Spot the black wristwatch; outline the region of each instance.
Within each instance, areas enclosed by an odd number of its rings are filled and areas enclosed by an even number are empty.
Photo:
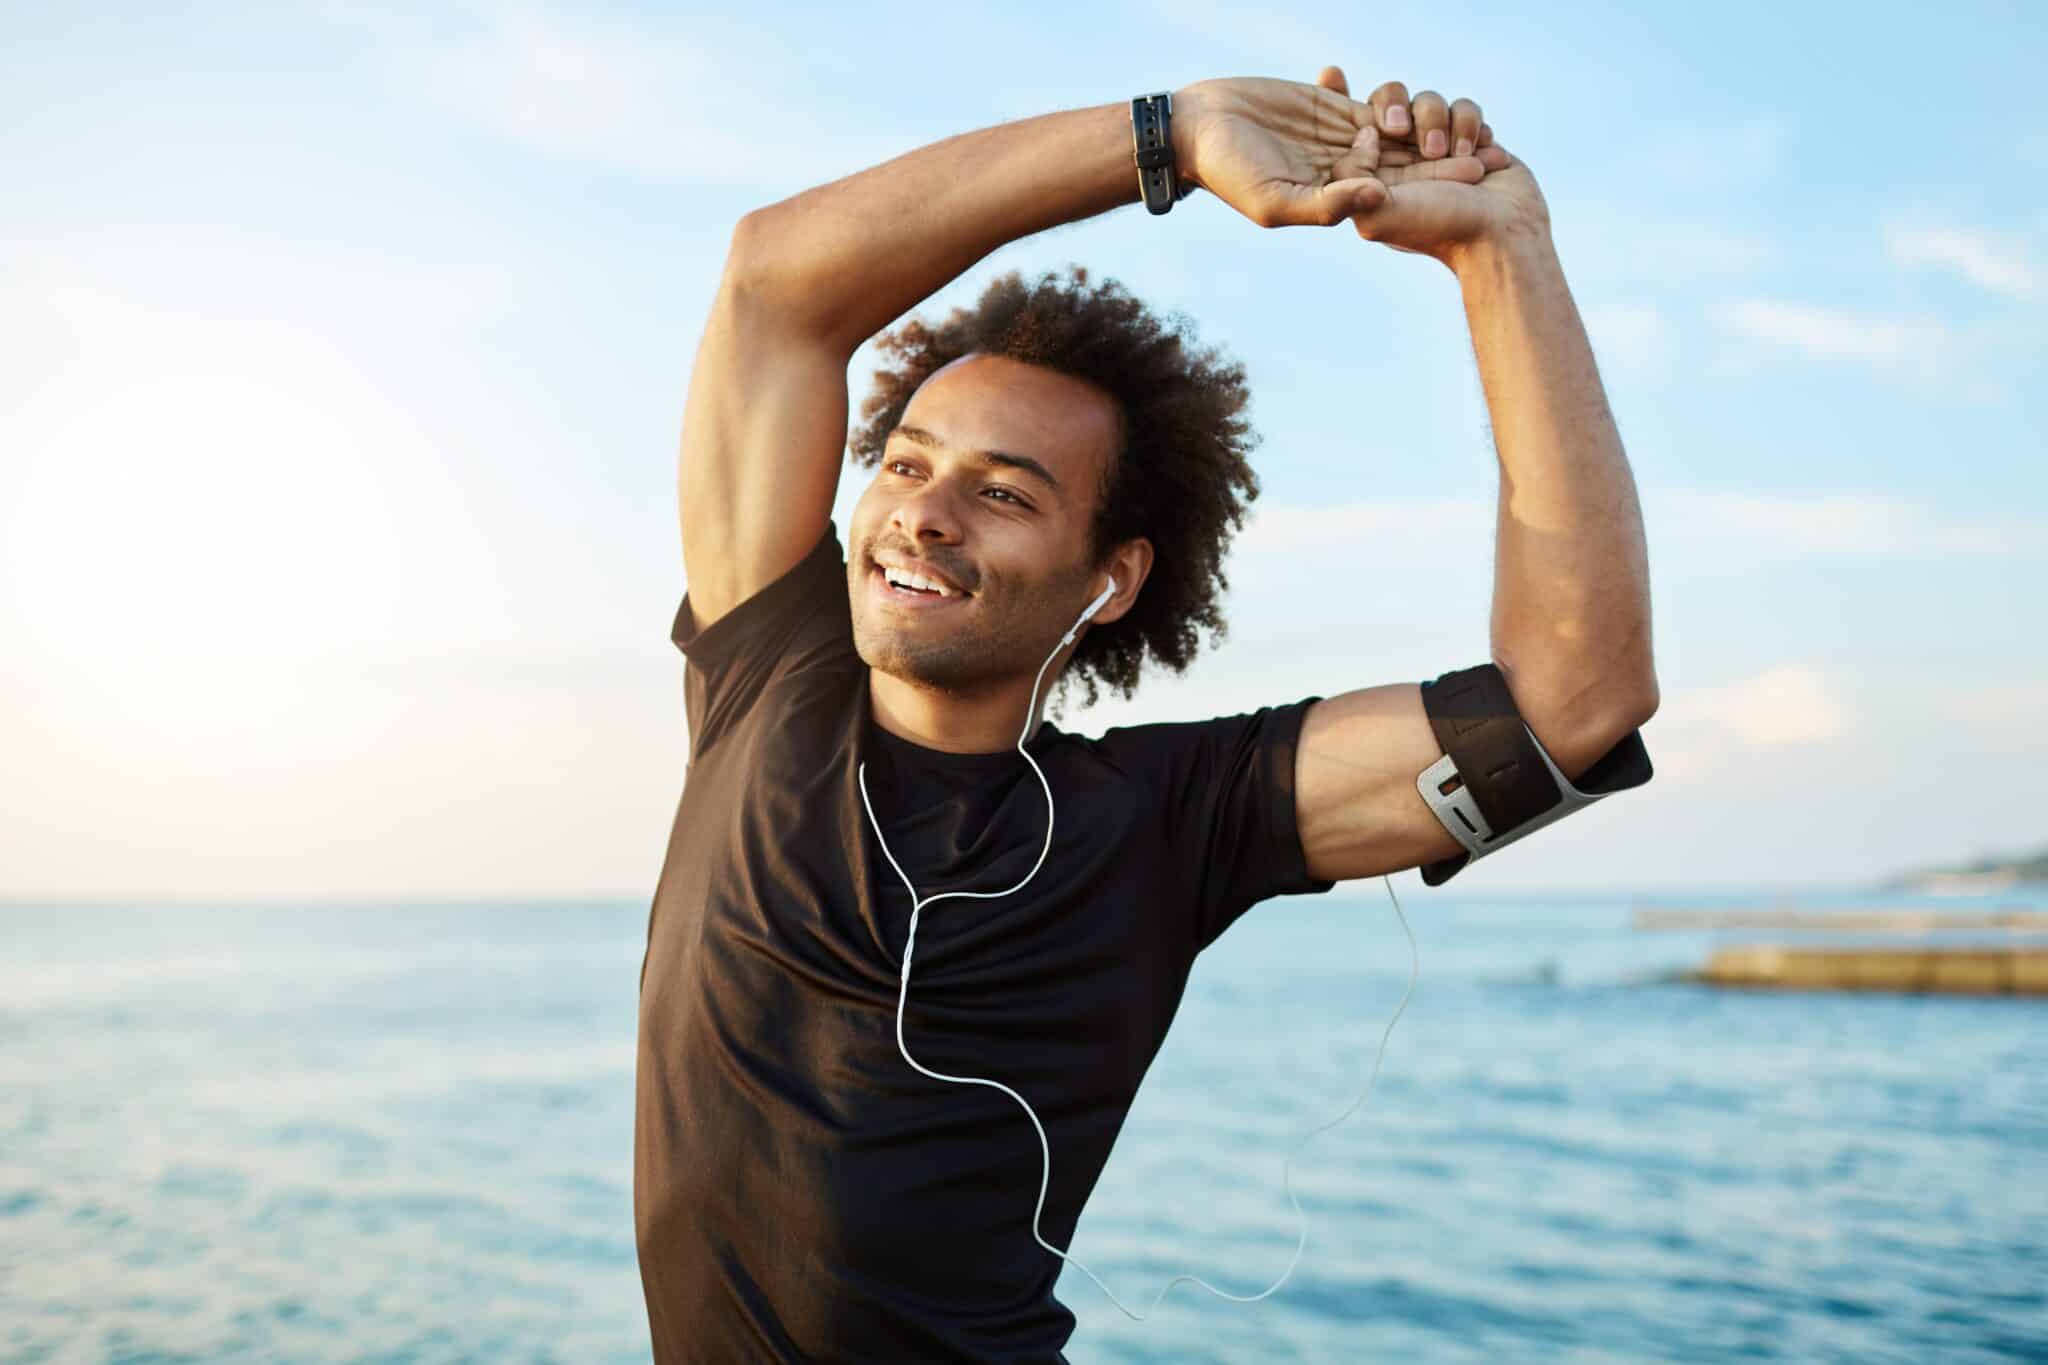
[[[1134,98],[1130,103],[1135,156],[1143,200],[1150,214],[1159,215],[1169,212],[1174,203],[1192,193],[1196,185],[1181,182],[1178,176],[1171,136],[1171,92],[1163,91]]]

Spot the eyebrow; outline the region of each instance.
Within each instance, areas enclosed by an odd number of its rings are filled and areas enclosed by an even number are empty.
[[[964,453],[987,464],[1017,469],[1036,476],[1057,492],[1062,488],[1059,481],[1045,465],[1031,457],[998,450],[971,450]],[[946,443],[934,433],[920,427],[904,424],[891,430],[891,437],[900,436],[918,445],[936,449],[948,449]]]

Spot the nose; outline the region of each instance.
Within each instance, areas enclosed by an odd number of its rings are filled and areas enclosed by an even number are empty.
[[[962,523],[957,492],[947,478],[932,478],[896,501],[890,517],[891,526],[914,543],[958,544],[961,539]]]

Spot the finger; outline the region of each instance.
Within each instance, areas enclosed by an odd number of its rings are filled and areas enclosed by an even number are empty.
[[[1478,141],[1478,146],[1483,147],[1490,145],[1494,139],[1493,132],[1490,126],[1482,121]]]
[[[1382,167],[1377,174],[1388,189],[1426,181],[1444,181],[1476,185],[1486,175],[1486,169],[1480,158],[1474,157],[1447,157],[1434,160],[1422,160],[1404,167]]]
[[[1351,147],[1341,155],[1328,171],[1328,179],[1333,182],[1371,176],[1379,168],[1381,157],[1381,139],[1377,129],[1368,122],[1355,133]]]
[[[1450,118],[1448,103],[1436,91],[1426,90],[1416,94],[1411,102],[1416,140],[1425,158],[1433,159],[1446,156],[1450,152],[1449,129]]]
[[[1456,163],[1459,169],[1428,178],[1452,179],[1467,183],[1476,183],[1488,173],[1506,169],[1513,160],[1495,148],[1484,148],[1468,157],[1449,156],[1430,162],[1413,151],[1402,157],[1389,153],[1384,155],[1377,166],[1370,168],[1375,173],[1411,169],[1417,166],[1445,166]]]
[[[1302,225],[1331,226],[1355,215],[1375,211],[1387,198],[1387,187],[1381,182],[1371,177],[1357,177],[1332,182],[1319,187],[1275,183],[1257,202],[1255,212],[1248,215],[1262,227],[1275,227]]]
[[[1453,103],[1450,109],[1450,138],[1453,155],[1462,157],[1471,155],[1477,148],[1479,130],[1482,124],[1480,107],[1470,99],[1460,98]]]
[[[1377,176],[1369,175],[1331,184],[1328,191],[1333,195],[1343,195],[1341,206],[1336,208],[1329,222],[1332,226],[1358,214],[1374,212],[1390,200],[1391,191]]]
[[[1332,65],[1323,68],[1316,77],[1315,84],[1348,96],[1349,91],[1345,76],[1340,67]]]
[[[1383,140],[1374,170],[1412,166],[1424,160],[1419,150],[1411,144],[1398,142],[1389,143]],[[1481,147],[1472,155],[1488,172],[1502,170],[1513,163],[1513,158],[1501,148],[1490,143]]]
[[[1404,82],[1390,81],[1377,88],[1368,101],[1374,108],[1376,126],[1384,133],[1402,137],[1410,136],[1412,128],[1409,97]]]

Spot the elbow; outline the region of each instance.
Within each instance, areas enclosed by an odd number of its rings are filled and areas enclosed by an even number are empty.
[[[772,280],[776,272],[772,263],[776,252],[771,227],[765,216],[765,211],[757,209],[741,217],[732,231],[721,280],[721,289],[750,296],[757,294]]]
[[[1549,658],[1538,656],[1525,662],[1497,648],[1494,659],[1505,675],[1525,719],[1535,728],[1548,728],[1579,747],[1589,747],[1596,756],[1649,721],[1660,707],[1661,695],[1654,668],[1644,647],[1596,661],[1581,656]]]
[[[1594,684],[1582,694],[1594,726],[1612,743],[1622,739],[1648,722],[1656,714],[1662,698],[1650,649],[1649,633],[1646,627],[1627,636],[1625,645],[1597,665],[1587,662]]]
[[[1588,727],[1587,747],[1595,753],[1603,753],[1649,722],[1659,708],[1660,692],[1653,672],[1644,671],[1638,674],[1612,679],[1604,690],[1603,704],[1598,707]]]
[[[1651,719],[1660,701],[1655,675],[1646,671],[1627,675],[1605,674],[1570,693],[1569,699],[1547,704],[1532,697],[1520,703],[1523,719],[1562,772],[1573,781]]]
[[[1636,730],[1653,718],[1661,701],[1658,682],[1653,672],[1646,671],[1638,678],[1633,680],[1624,692],[1624,703],[1621,708],[1621,735]]]
[[[728,306],[786,329],[844,345],[849,356],[863,338],[843,342],[847,321],[842,311],[829,308],[832,292],[820,286],[809,263],[811,258],[790,240],[788,223],[778,214],[778,205],[747,212],[734,227],[719,287],[720,298]]]

